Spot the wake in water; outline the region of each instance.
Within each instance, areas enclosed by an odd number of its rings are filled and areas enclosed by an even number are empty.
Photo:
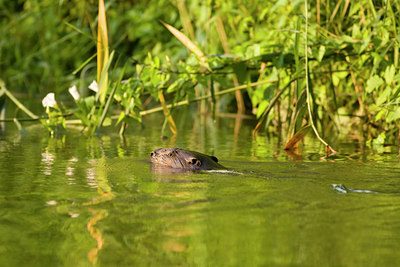
[[[345,194],[350,192],[359,193],[377,193],[379,192],[369,190],[365,190],[359,189],[348,188],[341,184],[332,184],[332,186],[337,192]]]

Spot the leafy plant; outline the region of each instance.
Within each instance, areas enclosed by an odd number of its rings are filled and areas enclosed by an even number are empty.
[[[118,3],[110,0],[105,7],[101,0],[97,11],[95,1],[66,1],[28,0],[22,5],[13,2],[1,3],[5,19],[0,22],[5,42],[0,42],[0,51],[2,58],[1,71],[8,88],[28,88],[28,96],[40,92],[45,95],[47,88],[56,88],[54,93],[61,94],[73,83],[82,97],[76,101],[77,109],[73,114],[93,133],[115,118],[122,134],[131,118],[140,121],[141,117],[152,112],[163,111],[172,132],[176,131],[171,113],[174,107],[201,100],[202,112],[245,112],[259,119],[254,134],[282,130],[291,137],[305,125],[311,125],[321,138],[340,132],[345,135],[358,130],[360,138],[372,140],[379,138],[379,142],[394,142],[399,132],[398,121],[400,117],[399,80],[399,39],[398,32],[400,5],[398,1],[320,1],[309,3],[302,1],[221,1],[150,1],[133,5],[128,2]],[[88,96],[86,87],[94,78],[99,84],[99,92]],[[97,66],[92,61],[94,52],[98,55]],[[32,21],[37,21],[35,29],[31,32]],[[112,117],[110,110],[118,115]]]

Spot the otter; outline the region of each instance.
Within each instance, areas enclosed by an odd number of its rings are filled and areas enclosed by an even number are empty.
[[[173,147],[171,148],[163,148],[157,149],[152,151],[150,155],[151,159],[151,163],[157,166],[164,167],[168,167],[176,169],[181,169],[194,171],[207,170],[225,170],[225,167],[218,163],[218,159],[213,156],[209,156],[198,152],[185,150],[179,148]]]

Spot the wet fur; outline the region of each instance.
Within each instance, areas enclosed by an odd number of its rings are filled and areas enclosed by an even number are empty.
[[[196,170],[221,170],[226,168],[219,164],[217,158],[213,156],[209,156],[198,152],[192,151],[188,151],[183,149],[177,148],[161,148],[155,150],[151,152],[151,162],[156,165],[173,168],[179,169]]]

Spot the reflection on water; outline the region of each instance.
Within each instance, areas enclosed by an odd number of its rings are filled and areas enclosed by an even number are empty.
[[[400,222],[398,215],[400,208],[400,168],[395,147],[385,147],[381,154],[357,143],[340,144],[334,148],[341,152],[333,157],[326,157],[318,142],[309,137],[296,155],[286,155],[277,139],[259,136],[252,140],[252,124],[243,120],[241,131],[236,131],[234,119],[220,119],[215,123],[207,118],[199,120],[184,118],[177,122],[179,133],[175,140],[161,138],[161,129],[156,127],[132,130],[123,140],[113,133],[89,138],[73,132],[61,139],[50,139],[44,132],[34,131],[17,141],[12,132],[0,142],[0,262],[6,266],[102,265],[109,266],[256,266],[282,265],[331,266],[366,265],[398,266],[400,262],[397,251],[400,247]],[[217,156],[228,169],[238,171],[233,173],[169,171],[151,168],[148,158],[149,152],[156,148],[175,146]]]
[[[52,166],[54,162],[55,155],[53,153],[49,152],[45,152],[40,155],[42,155],[43,173],[43,174],[47,175],[51,175],[52,173]]]
[[[95,180],[96,178],[95,171],[96,173],[96,169],[95,167],[91,167],[86,169],[86,174],[87,184],[92,187],[95,188],[97,188],[97,184]],[[88,161],[88,165],[90,166],[93,166],[96,161],[95,159],[91,159]]]

